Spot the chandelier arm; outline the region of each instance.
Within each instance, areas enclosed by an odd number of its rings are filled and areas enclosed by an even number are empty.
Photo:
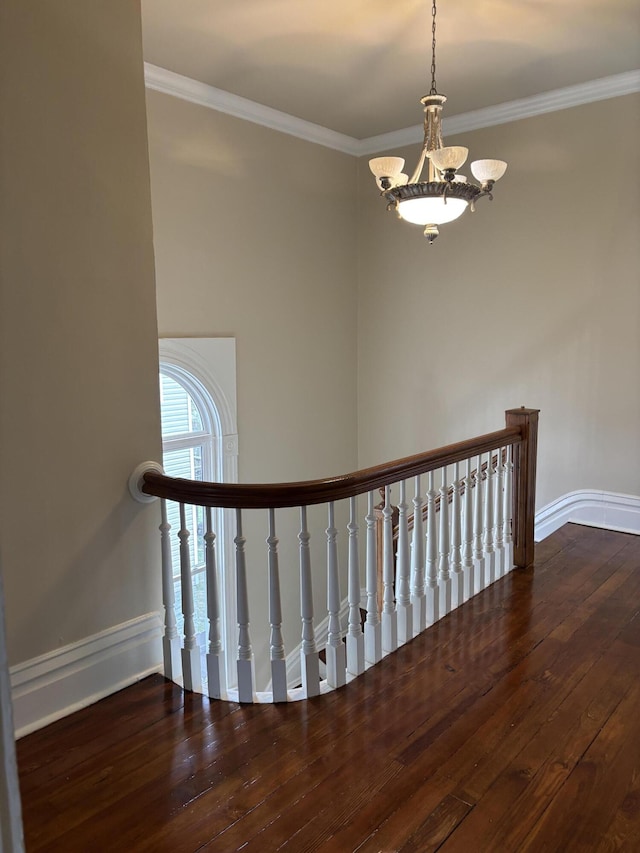
[[[398,201],[396,197],[389,190],[380,194],[388,200],[387,210],[393,209],[397,209]]]
[[[408,182],[410,184],[416,183],[419,179],[422,173],[424,166],[425,160],[427,156],[427,152],[426,147],[427,141],[425,137],[425,142],[418,163],[414,172],[411,176]]]
[[[421,99],[424,109],[424,135],[421,153],[417,166],[408,183],[415,183],[419,180],[424,168],[425,160],[429,157],[429,169],[428,180],[432,181],[437,179],[434,166],[429,156],[429,152],[442,146],[441,127],[441,114],[442,104],[446,101],[446,97],[436,93],[435,97],[429,95]]]
[[[470,212],[473,213],[475,212],[475,204],[477,200],[484,197],[488,197],[489,201],[493,201],[493,193],[489,190],[483,190],[477,194],[470,203]]]

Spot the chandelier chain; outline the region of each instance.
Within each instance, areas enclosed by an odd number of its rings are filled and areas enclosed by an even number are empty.
[[[437,94],[436,79],[436,61],[435,57],[436,53],[436,0],[433,0],[432,5],[432,51],[431,74],[431,84],[430,95],[434,95]]]

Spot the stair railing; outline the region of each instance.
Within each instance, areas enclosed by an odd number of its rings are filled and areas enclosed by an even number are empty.
[[[294,483],[244,485],[200,482],[165,476],[158,463],[141,463],[129,479],[131,494],[139,500],[161,499],[160,526],[164,616],[163,658],[165,675],[187,689],[241,702],[290,701],[341,687],[516,567],[525,568],[533,564],[538,410],[522,408],[507,411],[505,429],[339,477]],[[300,608],[297,614],[299,643],[299,686],[287,683],[287,658],[284,644],[277,509],[297,507],[301,523],[297,539]],[[237,645],[236,653],[237,689],[226,685],[225,655],[220,630],[220,580],[212,509],[232,509],[235,515],[235,561]],[[248,572],[267,572],[271,690],[258,692],[255,677],[248,590]],[[325,503],[328,523],[325,531],[327,610],[323,625],[326,674],[321,680],[318,632],[314,622],[312,557],[307,507]],[[208,634],[204,660],[196,631],[189,540],[196,533],[204,540]],[[179,550],[183,638],[178,635],[167,501],[177,501],[180,511]],[[266,510],[264,564],[248,566],[244,519],[247,511]],[[187,525],[187,506],[205,507],[203,531],[190,531]],[[337,524],[337,505],[342,504],[347,521],[341,532]],[[338,546],[341,535],[344,539],[343,560]],[[364,519],[364,550],[359,534]],[[381,491],[382,504],[375,504]]]

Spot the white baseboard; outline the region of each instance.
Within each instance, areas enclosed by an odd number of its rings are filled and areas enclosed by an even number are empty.
[[[162,671],[161,618],[159,612],[153,612],[113,627],[97,634],[12,667],[10,671],[16,737],[21,737],[134,683],[149,674]]]
[[[567,494],[547,505],[537,512],[535,518],[535,541],[541,541],[567,522],[571,522],[640,535],[640,496],[629,495],[603,491],[579,490]]]

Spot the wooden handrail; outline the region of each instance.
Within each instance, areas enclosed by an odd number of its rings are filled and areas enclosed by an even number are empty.
[[[202,506],[245,509],[307,506],[353,497],[466,459],[508,445],[517,445],[525,439],[527,430],[521,423],[500,430],[423,453],[407,457],[385,464],[368,468],[349,474],[332,478],[289,483],[263,484],[227,484],[197,481],[170,477],[155,471],[146,471],[143,476],[142,493],[183,503]]]

